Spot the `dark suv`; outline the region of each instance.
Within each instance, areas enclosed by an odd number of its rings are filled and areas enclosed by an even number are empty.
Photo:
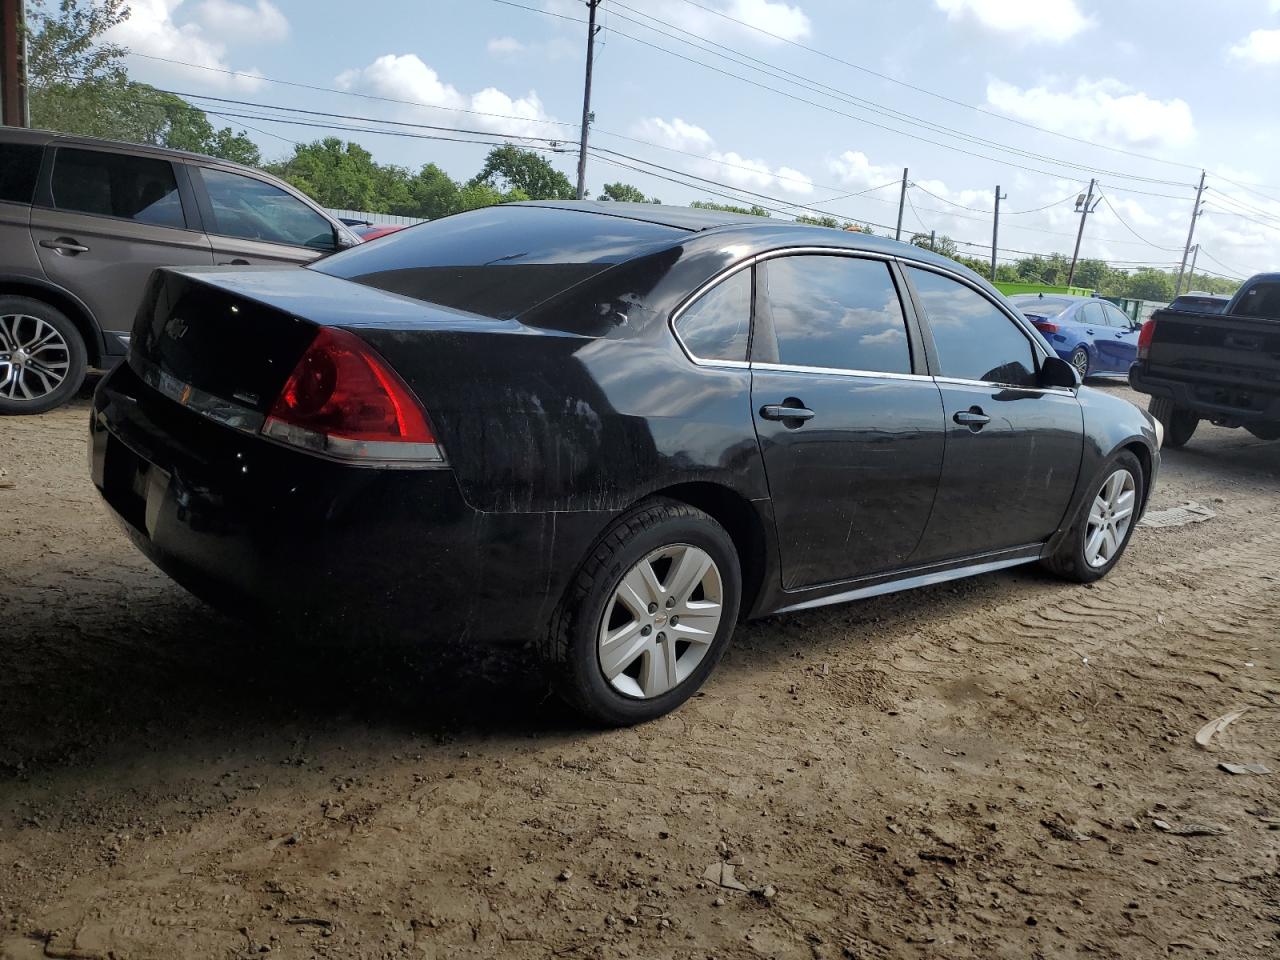
[[[118,143],[15,128],[0,128],[0,414],[38,413],[54,408],[76,393],[88,368],[110,368],[125,354],[134,314],[149,274],[158,266],[304,263],[360,241],[351,231],[289,185],[260,171],[208,157],[147,146]]]

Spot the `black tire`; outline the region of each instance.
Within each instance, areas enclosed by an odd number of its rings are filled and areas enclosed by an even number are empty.
[[[54,409],[76,395],[85,377],[87,362],[87,352],[83,338],[70,319],[59,310],[39,300],[16,296],[0,296],[0,415],[38,414]],[[17,365],[10,360],[22,343],[9,342],[9,335],[15,332],[22,338],[33,332],[39,323],[47,324],[61,339],[62,347],[45,347],[40,359],[55,364],[62,375],[61,381],[54,382],[27,369],[19,373]]]
[[[626,726],[649,721],[673,711],[698,690],[724,653],[736,624],[741,595],[740,561],[730,536],[711,516],[691,506],[662,497],[644,502],[613,524],[588,556],[553,619],[543,652],[556,690],[566,702],[593,721],[610,726]],[[623,577],[653,552],[677,544],[691,545],[705,551],[717,565],[722,586],[721,617],[716,633],[699,663],[686,678],[664,694],[645,699],[625,695],[610,685],[601,667],[598,640],[606,609]]]
[[[1165,431],[1163,446],[1169,448],[1181,448],[1192,438],[1200,420],[1192,411],[1176,406],[1172,399],[1161,397],[1151,397],[1148,408],[1152,416],[1161,423]]]
[[[1073,352],[1069,361],[1080,375],[1081,383],[1089,375],[1090,361],[1089,355],[1087,349],[1082,346],[1078,346]]]
[[[1146,477],[1138,458],[1130,451],[1121,451],[1108,461],[1095,480],[1055,553],[1041,562],[1044,567],[1059,577],[1081,583],[1093,582],[1107,575],[1123,555],[1137,525],[1139,512],[1145,499]],[[1131,521],[1118,548],[1105,564],[1096,566],[1089,563],[1085,555],[1088,536],[1089,516],[1093,505],[1104,485],[1120,469],[1128,470],[1135,482],[1134,511]]]
[[[1280,440],[1280,423],[1270,422],[1264,423],[1254,423],[1246,425],[1246,430],[1259,440],[1270,441]]]

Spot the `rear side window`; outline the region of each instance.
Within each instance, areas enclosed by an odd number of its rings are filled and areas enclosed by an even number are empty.
[[[1273,318],[1280,317],[1280,283],[1266,282],[1261,282],[1251,287],[1234,309],[1236,315],[1252,317]]]
[[[56,209],[126,219],[150,225],[184,228],[185,222],[172,163],[156,158],[63,147],[56,150],[51,183],[53,202]]]
[[[293,195],[269,183],[230,172],[208,168],[199,168],[212,209],[213,221],[210,232],[218,235],[326,250],[336,249],[335,229],[325,217]]]
[[[0,143],[0,201],[31,204],[44,148],[37,145]]]
[[[911,372],[911,356],[903,309],[887,264],[881,261],[839,256],[807,255],[776,258],[766,262],[767,300],[777,345],[777,361],[786,365],[904,374]]]
[[[751,319],[752,273],[750,268],[740,270],[708,291],[687,308],[676,323],[676,329],[688,350],[695,356],[702,359],[746,361]]]
[[[1010,318],[991,301],[971,287],[930,271],[909,267],[908,271],[927,318],[937,350],[941,377],[1022,386],[1035,386],[1037,382],[1034,352],[1030,341]]]

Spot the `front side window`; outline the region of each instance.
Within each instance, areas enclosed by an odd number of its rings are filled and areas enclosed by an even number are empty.
[[[908,273],[919,297],[933,335],[938,357],[941,377],[1022,386],[1035,386],[1037,382],[1035,355],[1029,339],[1010,318],[990,300],[969,286],[930,271],[909,266]]]
[[[750,268],[740,270],[708,291],[684,311],[675,325],[684,344],[693,355],[702,359],[746,361],[751,319],[752,273]]]
[[[210,168],[201,168],[200,173],[208,194],[214,220],[209,232],[224,236],[326,250],[334,250],[336,243],[334,229],[326,218],[293,195],[277,187],[254,178]]]
[[[126,219],[149,225],[185,228],[185,221],[172,163],[157,158],[63,147],[56,151],[51,182],[53,204],[56,209]]]
[[[1109,325],[1109,321],[1100,304],[1093,302],[1083,304],[1079,317],[1080,321],[1088,325],[1095,326],[1105,326]]]
[[[1116,307],[1110,304],[1103,304],[1103,309],[1111,326],[1123,329],[1129,329],[1132,325],[1128,316]]]
[[[888,265],[882,261],[830,255],[801,255],[767,260],[766,268],[767,295],[777,347],[777,362],[787,365],[904,374],[912,372],[911,355],[903,309]]]

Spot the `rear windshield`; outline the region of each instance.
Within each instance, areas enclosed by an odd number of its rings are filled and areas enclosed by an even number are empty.
[[[1056,317],[1073,305],[1073,301],[1056,298],[1024,297],[1015,297],[1010,300],[1016,307],[1026,315],[1033,315],[1047,318]]]
[[[1266,318],[1280,318],[1280,282],[1260,282],[1248,290],[1236,306],[1234,313],[1242,316]]]
[[[522,206],[495,206],[445,218],[391,234],[368,246],[358,246],[328,258],[310,269],[412,298],[499,319],[509,319],[524,313],[547,299],[622,262],[670,246],[689,233],[671,227],[589,212]]]

